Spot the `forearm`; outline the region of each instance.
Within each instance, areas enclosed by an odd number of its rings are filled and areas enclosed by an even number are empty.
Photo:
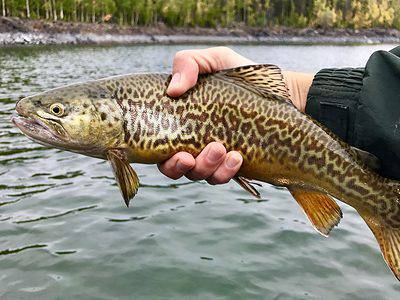
[[[355,121],[357,114],[357,110],[360,100],[360,95],[363,83],[364,68],[345,68],[343,69],[323,69],[316,74],[308,92],[306,101],[305,112],[313,118],[326,126],[343,140],[352,145],[356,144],[354,131]]]
[[[327,127],[347,143],[377,156],[381,163],[380,174],[389,178],[400,180],[400,46],[390,51],[378,51],[373,54],[364,68],[324,69],[316,74],[308,92],[305,112]]]
[[[400,57],[400,47],[389,52],[383,51],[373,53],[366,68],[324,69],[314,75],[287,71],[282,72],[292,102],[301,111],[306,113],[327,127],[349,144],[370,152],[376,155],[382,161],[381,175],[400,180]],[[199,73],[206,73],[254,63],[225,46],[207,49],[195,50],[186,50],[178,52],[174,59],[173,76],[167,91],[170,96],[177,97],[185,92],[196,84]],[[240,154],[233,153],[223,154],[220,159],[210,167],[205,156],[200,156],[195,159],[187,153],[181,153],[160,166],[162,172],[172,178],[178,178],[184,174],[193,179],[201,179],[208,178],[209,182],[216,183],[225,182],[232,178],[241,164]],[[227,158],[236,158],[236,167],[228,169]],[[191,176],[189,172],[200,169],[207,170],[200,175]],[[205,152],[210,153],[209,149],[204,149]]]
[[[313,82],[314,74],[303,73],[290,71],[281,71],[292,102],[300,111],[304,112],[306,107],[307,97],[308,93]]]
[[[288,90],[292,102],[300,111],[304,112],[327,127],[342,139],[350,144],[354,144],[354,126],[363,82],[364,68],[346,68],[342,69],[324,69],[315,74],[311,74],[288,71],[281,71]]]

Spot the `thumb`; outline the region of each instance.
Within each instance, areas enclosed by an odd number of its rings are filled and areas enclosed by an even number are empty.
[[[177,97],[183,94],[195,85],[198,79],[199,67],[196,61],[192,56],[186,54],[179,54],[179,52],[174,56],[173,67],[173,75],[171,80],[167,89],[167,94],[172,97]]]

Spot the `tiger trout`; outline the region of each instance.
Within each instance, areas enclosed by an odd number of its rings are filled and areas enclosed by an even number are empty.
[[[156,164],[164,161],[179,151],[186,151],[196,156],[210,142],[217,141],[223,144],[228,151],[237,150],[243,157],[243,163],[235,179],[243,188],[255,196],[260,196],[251,180],[256,180],[287,188],[301,207],[316,230],[326,237],[343,215],[333,197],[355,208],[368,225],[378,241],[384,258],[396,277],[400,278],[400,183],[383,177],[374,172],[376,165],[373,156],[349,146],[320,124],[296,109],[291,103],[279,68],[272,65],[257,65],[236,68],[200,76],[197,85],[179,98],[172,99],[165,93],[172,76],[165,74],[136,74],[119,76],[62,87],[22,99],[16,105],[17,116],[13,118],[14,124],[26,135],[37,142],[109,161],[126,204],[136,194],[139,184],[138,178],[130,163]]]

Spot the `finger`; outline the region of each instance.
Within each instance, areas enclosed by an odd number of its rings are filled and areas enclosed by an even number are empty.
[[[167,94],[172,97],[178,97],[195,85],[197,81],[199,73],[209,73],[228,68],[239,67],[237,66],[255,64],[252,61],[240,55],[228,47],[213,47],[213,48],[190,50],[183,50],[176,53],[174,57],[173,66],[173,76],[167,90]]]
[[[194,168],[187,173],[186,172],[186,177],[192,180],[200,180],[205,179],[212,175],[219,166],[223,161],[225,157],[226,153],[225,147],[221,143],[213,142],[206,146],[196,159],[196,163]]]
[[[169,159],[163,163],[158,165],[158,167],[161,172],[162,173],[168,177],[172,179],[178,179],[195,166],[195,161],[194,157],[190,154],[185,152],[179,152]]]
[[[181,95],[191,88],[196,84],[198,77],[199,71],[199,67],[196,61],[193,57],[194,54],[190,51],[180,51],[174,56],[173,67],[173,76],[167,89],[167,94],[172,97],[177,97]]]
[[[229,182],[236,174],[242,165],[243,159],[239,152],[234,151],[230,151],[225,157],[225,160],[207,180],[207,182],[214,185],[217,184],[223,184]]]
[[[239,54],[230,48],[223,46],[213,47],[204,50],[208,53],[211,68],[215,71],[224,69],[233,68],[246,65],[251,65],[255,63],[247,58]]]

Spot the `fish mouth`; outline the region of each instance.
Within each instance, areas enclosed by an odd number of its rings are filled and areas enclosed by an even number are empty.
[[[21,132],[31,139],[47,146],[51,145],[52,146],[60,147],[65,146],[67,140],[63,129],[61,124],[55,122],[61,130],[55,130],[39,117],[33,116],[26,116],[17,115],[13,116],[11,120],[13,124],[21,130]]]
[[[89,145],[79,143],[70,139],[66,131],[60,123],[54,120],[41,118],[40,116],[34,115],[23,116],[18,114],[13,116],[11,119],[12,123],[25,135],[30,139],[45,146],[49,146],[64,150],[70,151],[83,154],[90,156],[101,158],[105,158],[104,149]]]

